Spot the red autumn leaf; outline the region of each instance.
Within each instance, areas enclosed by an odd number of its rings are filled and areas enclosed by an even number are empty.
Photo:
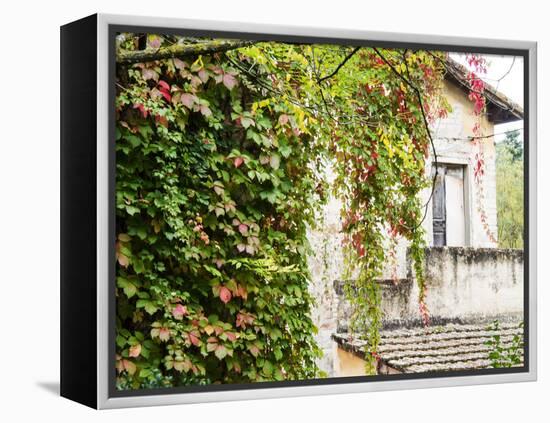
[[[217,338],[213,337],[209,337],[211,338],[208,338],[206,348],[207,352],[211,352],[215,351],[218,346],[218,342]]]
[[[170,89],[170,87],[168,83],[162,80],[161,79],[158,83],[158,84],[161,88],[161,92],[163,88],[165,91],[169,91]]]
[[[129,259],[124,254],[120,253],[119,253],[117,258],[118,262],[121,266],[126,268],[129,264]]]
[[[168,341],[170,337],[170,333],[169,329],[165,327],[161,327],[159,331],[159,339],[164,342]]]
[[[236,203],[234,201],[230,200],[224,205],[224,207],[226,212],[235,212],[236,210],[236,206],[235,208]]]
[[[232,296],[231,291],[226,287],[224,286],[220,288],[219,297],[224,304],[226,304],[231,300]]]
[[[180,70],[184,69],[187,67],[187,63],[178,58],[174,58],[173,61],[175,67]]]
[[[279,117],[278,121],[281,126],[283,126],[287,124],[289,120],[289,119],[288,115],[284,114],[281,114]]]
[[[190,109],[192,108],[195,103],[197,99],[197,97],[192,94],[188,93],[183,93],[181,96],[180,100],[183,105]]]
[[[225,335],[228,337],[226,338],[232,342],[236,341],[237,337],[235,333],[231,332],[225,332]]]
[[[221,67],[217,66],[215,66],[211,65],[210,69],[215,73],[219,75],[223,74],[223,69]]]
[[[191,77],[191,85],[194,89],[195,88],[199,87],[202,83],[202,81],[198,76],[194,75],[192,76]]]
[[[146,81],[150,79],[157,80],[158,80],[159,75],[158,74],[155,70],[147,68],[143,68],[142,71],[142,75],[143,77]]]
[[[160,87],[160,94],[164,97],[166,101],[170,102],[172,98],[172,97],[170,93],[170,88],[169,84],[162,80],[158,82],[158,86]]]
[[[245,160],[241,157],[236,157],[234,160],[234,165],[237,169],[244,161]]]
[[[213,114],[208,106],[203,104],[202,106],[201,104],[199,109],[201,113],[204,117],[209,117]]]
[[[124,370],[124,368],[123,361],[121,360],[119,355],[117,355],[116,368],[118,372],[118,373],[122,373]]]
[[[260,351],[258,347],[255,345],[251,345],[249,348],[249,350],[255,358],[256,357],[257,357]]]
[[[173,364],[174,369],[180,372],[186,372],[186,373],[191,369],[192,365],[192,364],[189,359],[187,359],[182,361],[178,360],[174,361]]]
[[[237,83],[237,81],[233,75],[229,73],[225,73],[223,77],[223,83],[230,91]]]
[[[164,90],[160,90],[161,95],[164,97],[167,102],[170,102],[172,98],[169,92],[168,92]]]
[[[142,347],[141,348],[141,344],[137,344],[135,345],[130,347],[129,350],[129,357],[137,357],[140,355]]]
[[[214,353],[216,357],[220,360],[222,360],[228,353],[228,351],[225,346],[221,345],[218,345],[215,350]]]
[[[245,234],[248,232],[248,226],[246,224],[242,223],[238,226],[238,228],[239,232],[244,235]]]
[[[122,362],[123,369],[127,371],[129,375],[133,375],[135,373],[136,369],[136,365],[132,362],[129,360],[123,359]]]
[[[157,35],[149,34],[147,38],[147,43],[148,47],[155,49],[156,49],[160,48],[162,42],[162,38],[161,37]]]
[[[241,285],[238,285],[237,290],[238,291],[234,294],[244,299],[245,301],[247,298],[247,292],[246,288]]]
[[[153,88],[152,88],[149,94],[151,99],[155,100],[159,99],[162,95],[160,90],[156,87],[155,87]]]
[[[157,115],[155,117],[155,121],[161,125],[165,127],[168,127],[168,121],[166,117],[165,116]]]
[[[245,328],[246,323],[245,321],[245,317],[243,314],[239,313],[237,314],[236,323],[236,327],[240,327]]]
[[[148,111],[146,110],[144,105],[140,103],[137,103],[133,105],[134,110],[135,109],[137,109],[140,111],[143,118],[146,118],[148,114]]]
[[[208,81],[209,75],[205,68],[201,68],[203,69],[199,70],[198,75],[201,80],[204,83]]]
[[[236,322],[236,326],[239,327],[246,328],[246,325],[250,325],[254,322],[254,318],[252,315],[244,313],[238,313],[237,315]]]
[[[188,314],[188,311],[186,307],[180,304],[177,304],[176,307],[173,308],[172,313],[172,314],[176,319],[181,320],[184,316]]]
[[[199,338],[196,333],[192,333],[192,332],[188,334],[188,338],[192,345],[196,346],[200,346],[201,343]]]

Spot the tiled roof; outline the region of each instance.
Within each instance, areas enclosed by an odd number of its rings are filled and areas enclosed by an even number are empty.
[[[483,92],[484,95],[488,101],[488,119],[496,124],[510,122],[523,119],[524,115],[524,111],[522,107],[509,98],[490,84],[486,83]],[[446,78],[453,82],[467,92],[469,92],[468,69],[461,64],[450,58],[449,57],[445,63],[446,71]]]
[[[510,347],[515,336],[523,337],[523,330],[519,323],[502,323],[497,331],[490,329],[487,324],[451,324],[425,328],[403,329],[382,331],[378,352],[382,364],[398,372],[407,373],[414,373],[436,371],[465,370],[472,370],[491,367],[491,362],[488,357],[491,347],[485,344],[489,340],[493,339],[493,335],[499,335],[502,347]],[[353,353],[362,358],[364,354],[364,341],[354,339],[347,333],[333,334],[333,339],[345,350]]]

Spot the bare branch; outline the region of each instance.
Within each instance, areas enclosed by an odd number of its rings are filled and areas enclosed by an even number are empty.
[[[455,141],[472,141],[476,139],[484,139],[493,138],[497,136],[510,134],[511,133],[522,131],[523,129],[524,128],[521,127],[517,128],[501,132],[498,132],[490,134],[477,136],[459,137],[437,137],[436,140]]]
[[[359,46],[355,48],[354,49],[354,50],[347,55],[344,59],[335,69],[332,73],[323,77],[319,79],[318,78],[318,83],[320,83],[335,76],[339,71],[351,58],[361,47]]]

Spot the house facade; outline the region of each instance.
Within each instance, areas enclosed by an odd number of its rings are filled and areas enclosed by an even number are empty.
[[[523,109],[489,85],[485,90],[487,104],[485,114],[475,117],[473,104],[468,97],[467,70],[458,63],[449,60],[443,93],[453,109],[448,116],[435,122],[431,129],[436,154],[431,153],[427,160],[427,172],[434,178],[435,184],[421,193],[422,204],[426,204],[426,217],[422,223],[428,247],[426,251],[427,305],[435,325],[455,324],[483,328],[492,320],[502,320],[513,326],[520,320],[523,312],[523,252],[498,249],[496,195],[496,152],[494,138],[495,125],[523,119]],[[321,228],[310,232],[309,237],[316,254],[309,259],[312,276],[311,290],[318,301],[312,315],[319,330],[317,340],[325,355],[319,362],[320,367],[331,376],[362,374],[361,348],[348,343],[347,327],[348,305],[343,297],[340,280],[344,270],[344,263],[341,247],[342,235],[339,215],[340,203],[333,198],[323,210],[324,223]],[[422,325],[418,305],[418,292],[408,255],[407,240],[399,239],[395,251],[395,259],[389,260],[381,279],[382,295],[383,325],[385,330],[414,330]],[[472,368],[486,366],[486,361],[455,359],[449,368]],[[484,175],[476,182],[474,169],[481,150],[484,161]],[[475,123],[485,137],[473,142]],[[424,364],[413,363],[409,369],[423,368]],[[449,331],[449,336],[456,331],[453,326]]]

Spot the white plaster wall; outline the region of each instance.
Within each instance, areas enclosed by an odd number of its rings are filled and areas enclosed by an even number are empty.
[[[504,319],[511,317],[515,318],[523,314],[523,256],[521,252],[505,250],[443,247],[429,249],[426,255],[427,305],[433,318],[458,319],[465,321],[487,321],[497,317]],[[402,319],[418,318],[418,288],[415,282],[411,290],[411,301],[407,304],[400,304],[401,309],[395,308],[388,311],[388,315],[398,316]]]
[[[524,288],[523,273],[523,252],[516,250],[504,250],[491,248],[433,247],[426,251],[426,302],[433,325],[449,322],[476,323],[489,322],[495,319],[502,321],[522,319],[523,311],[523,292]],[[397,284],[381,283],[382,297],[381,307],[384,314],[383,321],[385,326],[416,326],[422,324],[418,300],[419,289],[415,280],[405,280]],[[338,307],[338,327],[345,332],[350,310],[346,299],[342,295]]]

